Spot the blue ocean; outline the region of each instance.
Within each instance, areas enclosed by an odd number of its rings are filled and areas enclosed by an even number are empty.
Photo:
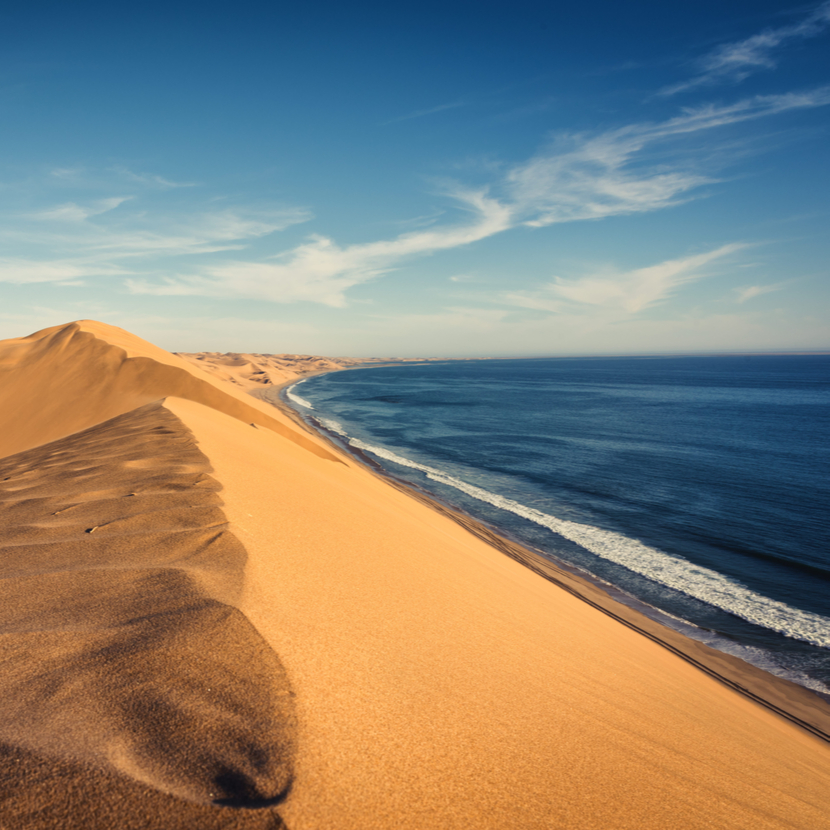
[[[395,476],[472,515],[512,538],[607,585],[613,594],[687,634],[826,695],[830,692],[830,356],[806,355],[457,361],[358,369],[312,377],[286,389],[286,398],[304,417],[352,451],[357,450]]]

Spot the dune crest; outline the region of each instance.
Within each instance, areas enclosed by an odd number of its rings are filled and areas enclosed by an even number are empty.
[[[228,528],[209,463],[179,419],[158,401],[47,445],[0,460],[0,694],[5,712],[0,724],[0,758],[14,747],[58,763],[87,766],[196,803],[256,807],[278,801],[291,782],[295,721],[292,692],[280,660],[236,606],[242,589],[246,551]]]
[[[315,356],[286,354],[226,353],[178,353],[180,357],[219,380],[229,382],[250,393],[260,392],[271,386],[283,384],[308,375],[339,370],[383,361],[348,358],[327,358]]]
[[[222,489],[189,429],[164,405],[174,395],[206,406],[250,430],[253,424],[324,464],[337,459],[320,442],[300,432],[268,406],[214,380],[177,357],[122,330],[93,321],[80,321],[0,343],[0,690],[4,715],[0,722],[0,826],[27,830],[131,828],[283,828],[277,808],[293,782],[296,722],[293,691],[280,659],[239,608],[248,553],[228,527],[218,492]]]
[[[267,428],[323,458],[339,461],[320,441],[298,430],[269,406],[201,371],[186,361],[116,327],[93,321],[81,321],[42,330],[26,337],[0,342],[0,457],[23,451],[71,434],[165,397],[174,396],[198,402],[243,421]]]

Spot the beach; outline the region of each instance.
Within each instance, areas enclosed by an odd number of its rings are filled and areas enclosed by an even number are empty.
[[[0,486],[4,582],[3,691],[7,714],[0,735],[4,759],[0,827],[322,828],[820,828],[830,826],[830,707],[816,695],[673,633],[467,519],[386,481],[247,390],[261,382],[231,382],[112,326],[85,320],[0,343]]]

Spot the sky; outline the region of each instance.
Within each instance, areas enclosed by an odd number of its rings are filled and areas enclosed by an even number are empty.
[[[765,0],[564,4],[552,2],[288,3],[74,3],[29,1],[0,9],[0,339],[87,317],[120,326],[170,350],[321,354],[335,356],[521,356],[830,350],[830,1],[803,5]]]

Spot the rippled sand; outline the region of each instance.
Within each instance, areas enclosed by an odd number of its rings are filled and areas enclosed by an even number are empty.
[[[708,663],[707,653],[621,612],[612,600],[540,567],[534,558],[395,488],[304,431],[270,405],[119,329],[87,321],[0,343],[0,564],[2,574],[0,826],[14,828],[307,828],[723,828],[826,828],[830,811],[830,744],[820,736],[829,721],[825,702],[760,673]],[[734,690],[745,680],[751,697]]]

